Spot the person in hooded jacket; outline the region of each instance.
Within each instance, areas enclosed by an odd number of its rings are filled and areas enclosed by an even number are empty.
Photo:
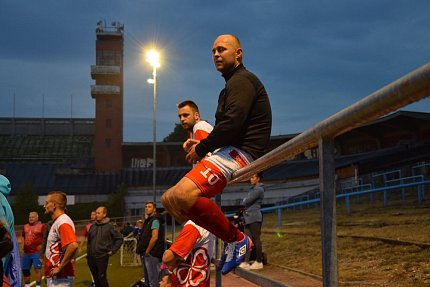
[[[11,185],[9,180],[4,176],[0,174],[0,220],[2,228],[4,228],[4,237],[7,234],[11,241],[6,244],[10,247],[9,244],[12,243],[12,249],[6,248],[7,252],[4,253],[0,259],[0,264],[2,265],[2,269],[4,273],[3,278],[0,278],[1,283],[0,286],[20,287],[22,282],[20,258],[19,251],[19,247],[15,233],[14,226],[14,218],[12,210],[10,205],[7,199],[11,192]]]
[[[123,237],[121,233],[115,229],[111,223],[110,225],[110,220],[107,216],[107,211],[106,207],[102,206],[96,209],[96,220],[89,230],[87,240],[87,262],[94,280],[96,287],[108,287],[109,285],[107,279],[107,268],[110,255],[111,256],[117,252],[123,243]]]

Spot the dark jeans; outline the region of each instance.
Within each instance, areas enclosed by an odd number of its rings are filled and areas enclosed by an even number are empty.
[[[148,256],[141,256],[143,266],[144,270],[145,282],[149,287],[159,287],[159,275],[161,263],[161,259],[158,258],[150,255]]]
[[[108,256],[97,258],[90,256],[92,257],[87,257],[87,261],[89,268],[94,280],[95,284],[96,287],[109,287],[109,285],[107,279],[107,269],[109,258]]]
[[[261,222],[254,222],[245,226],[245,232],[252,240],[253,241],[256,254],[256,261],[261,262],[262,262],[262,246],[260,238],[261,232]],[[251,251],[248,251],[245,257],[245,261],[248,263],[251,255]]]

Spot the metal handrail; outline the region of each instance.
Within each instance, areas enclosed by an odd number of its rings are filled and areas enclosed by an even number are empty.
[[[407,105],[430,95],[430,64],[426,64],[392,83],[371,94],[319,123],[290,140],[248,165],[235,172],[228,184],[248,179],[251,175],[267,169],[305,151],[310,148],[319,147],[319,170],[321,197],[321,234],[323,281],[323,287],[338,287],[337,251],[336,242],[336,196],[334,192],[335,179],[334,150],[334,138],[338,136]]]
[[[428,63],[388,85],[382,88],[335,114],[324,120],[268,153],[253,162],[249,165],[235,172],[229,184],[236,183],[249,178],[253,174],[267,169],[299,154],[310,148],[318,146],[319,139],[326,138],[333,138],[344,133],[414,102],[425,98],[430,95],[430,63]]]

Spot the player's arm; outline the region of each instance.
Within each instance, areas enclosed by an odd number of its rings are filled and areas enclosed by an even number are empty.
[[[64,255],[59,265],[55,267],[51,270],[51,276],[55,276],[73,259],[76,252],[79,246],[77,240],[74,230],[71,225],[67,224],[62,224],[58,229],[60,237],[61,243],[61,248],[65,250]]]
[[[79,244],[78,252],[79,256],[82,252],[84,244],[86,241],[86,237],[83,237]]]
[[[65,252],[64,256],[59,265],[51,270],[51,276],[56,276],[74,257],[74,255],[76,251],[78,248],[78,243],[75,241],[63,247],[64,249],[65,247]]]
[[[112,224],[111,231],[111,237],[113,241],[112,246],[112,250],[107,254],[110,256],[116,253],[120,248],[123,243],[123,237],[121,233],[115,229],[113,225]]]
[[[184,228],[181,231],[179,235],[175,241],[171,246],[163,255],[163,262],[168,266],[171,271],[181,262],[185,261],[188,255],[189,255],[197,241],[201,236],[198,230],[191,224],[185,224]]]
[[[20,241],[22,247],[23,253],[24,251],[25,237],[24,226],[21,234],[21,241],[20,239],[21,243]]]

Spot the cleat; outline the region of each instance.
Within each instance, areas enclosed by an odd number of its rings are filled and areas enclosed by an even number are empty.
[[[224,242],[224,251],[221,257],[220,258],[218,265],[218,269],[222,269],[225,263],[227,256],[227,254],[225,252],[228,243]]]
[[[250,238],[246,234],[242,234],[244,235],[244,239],[238,242],[228,243],[225,247],[224,252],[225,260],[222,269],[222,274],[224,275],[228,273],[240,264],[245,258],[245,254],[252,248],[253,244]]]

